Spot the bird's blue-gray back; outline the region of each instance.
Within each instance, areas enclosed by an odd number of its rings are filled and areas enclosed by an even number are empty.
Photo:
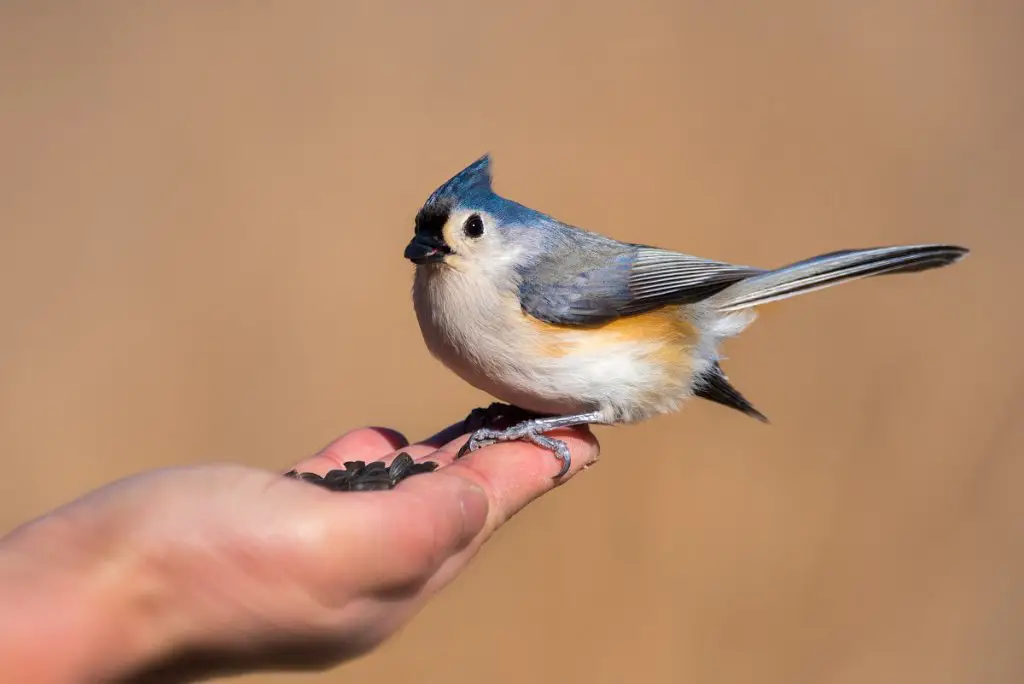
[[[584,231],[562,224],[554,231],[548,231],[546,247],[520,268],[521,282],[519,294],[524,311],[535,318],[550,323],[579,326],[600,324],[623,316],[636,315],[670,304],[689,304],[705,299],[738,281],[765,272],[759,269],[709,260],[644,245],[621,243],[601,235]]]

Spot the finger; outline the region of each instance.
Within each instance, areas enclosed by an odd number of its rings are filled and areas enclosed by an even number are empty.
[[[304,472],[314,472],[322,475],[328,470],[340,467],[347,461],[360,460],[367,461],[382,460],[389,461],[401,452],[405,452],[418,461],[423,460],[445,444],[466,433],[464,420],[449,425],[430,437],[411,446],[403,434],[388,428],[374,427],[357,429],[347,433],[325,447],[314,456],[299,463],[294,469]]]
[[[561,463],[550,450],[522,440],[500,443],[483,448],[455,461],[455,456],[469,437],[463,436],[443,446],[434,456],[443,464],[451,464],[441,472],[453,476],[464,477],[478,484],[487,492],[492,503],[491,514],[494,518],[490,523],[495,527],[511,517],[534,499],[571,479],[575,474],[596,462],[600,453],[599,443],[586,425],[574,428],[554,430],[545,435],[565,442],[570,449],[571,463],[568,472],[560,478],[555,477],[561,468]]]
[[[446,444],[467,433],[467,429],[466,420],[461,420],[446,427],[425,440],[418,443],[431,446],[435,448],[439,448]]]
[[[382,459],[388,462],[400,453],[407,453],[417,462],[427,460],[436,462],[440,465],[446,465],[453,460],[451,453],[438,453],[439,449],[467,432],[464,420],[452,424],[442,429],[430,437],[410,445],[397,447],[394,452]]]
[[[434,457],[438,450],[433,447],[422,444],[413,444],[406,447],[401,448],[395,451],[391,456],[396,456],[401,453],[406,453],[416,461],[421,461],[425,460],[436,461]],[[385,460],[391,460],[386,457]]]
[[[438,451],[445,445],[467,433],[465,419],[445,427],[430,437],[408,446],[396,450],[393,456],[397,456],[398,453],[407,453],[417,462],[428,460],[435,462],[439,466],[446,465],[452,461],[452,455]]]
[[[561,478],[554,478],[561,466],[550,451],[523,441],[501,443],[484,448],[456,461],[451,461],[466,439],[462,438],[446,445],[431,458],[451,464],[427,476],[411,478],[401,483],[394,491],[421,496],[432,494],[434,488],[441,488],[446,478],[474,484],[483,491],[487,502],[486,518],[473,537],[452,548],[429,581],[425,591],[428,595],[444,586],[464,567],[494,531],[529,503],[560,485],[596,461],[599,455],[599,444],[586,426],[549,432],[552,437],[566,441],[572,455],[570,470]]]
[[[400,433],[392,429],[380,427],[365,427],[348,432],[326,446],[315,455],[298,463],[294,468],[300,472],[310,472],[322,475],[331,470],[341,468],[346,461],[370,461],[381,460],[391,453],[408,445],[408,440]]]
[[[409,478],[421,482],[421,486],[383,491],[349,492],[342,495],[311,487],[308,493],[316,498],[319,511],[312,519],[325,522],[326,538],[320,537],[316,544],[318,548],[330,550],[338,556],[324,567],[331,567],[338,586],[351,586],[361,593],[395,596],[396,592],[409,594],[422,588],[448,559],[472,542],[487,525],[489,498],[476,483],[464,478],[452,477],[435,478],[434,473]]]
[[[433,473],[408,478],[391,491],[350,493],[343,497],[327,491],[321,501],[326,508],[324,518],[331,520],[329,537],[346,543],[326,543],[327,548],[346,550],[343,566],[353,573],[351,584],[371,593],[386,593],[425,585],[428,592],[447,583],[471,558],[491,533],[528,503],[572,477],[598,457],[598,444],[586,428],[552,431],[551,436],[566,441],[572,454],[572,465],[565,477],[555,480],[560,465],[549,451],[526,442],[512,442],[489,446],[455,462],[455,454],[468,437],[460,437],[437,450],[423,443],[395,448],[420,460],[425,458],[447,466]],[[344,445],[347,435],[331,446]],[[343,452],[343,460],[352,460],[350,453]],[[388,456],[379,455],[374,458],[387,460]],[[334,515],[344,508],[344,515]]]
[[[492,514],[496,515],[494,526],[500,525],[534,499],[569,480],[574,475],[595,462],[599,455],[599,444],[586,426],[556,430],[546,434],[567,443],[572,457],[569,470],[564,476],[555,479],[562,465],[551,451],[522,440],[512,441],[489,446],[456,460],[457,452],[468,439],[465,435],[447,443],[437,450],[421,445],[413,445],[399,450],[408,453],[416,460],[428,460],[436,462],[441,469],[437,472],[466,478],[482,487],[487,493],[491,502]]]

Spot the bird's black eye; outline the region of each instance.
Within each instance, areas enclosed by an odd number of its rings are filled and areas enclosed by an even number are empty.
[[[463,228],[465,235],[471,238],[479,238],[484,233],[484,224],[481,218],[478,214],[472,214],[464,222]]]

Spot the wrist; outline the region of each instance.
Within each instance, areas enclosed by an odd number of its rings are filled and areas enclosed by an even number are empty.
[[[46,516],[0,539],[0,681],[68,684],[117,681],[163,657],[175,644],[170,634],[161,633],[161,611],[171,603],[165,585],[130,550],[80,537],[81,529],[58,516]]]

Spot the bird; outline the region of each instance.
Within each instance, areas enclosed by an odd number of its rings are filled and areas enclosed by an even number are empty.
[[[412,289],[413,307],[423,340],[430,354],[467,383],[499,400],[494,406],[520,410],[524,419],[501,430],[487,424],[473,431],[458,457],[499,441],[525,440],[551,451],[562,464],[556,479],[568,471],[572,460],[566,443],[546,434],[559,428],[583,425],[626,425],[676,411],[692,397],[714,402],[766,423],[769,419],[730,383],[720,363],[722,343],[744,331],[755,320],[757,306],[876,275],[920,272],[954,264],[970,253],[966,247],[950,244],[914,244],[833,251],[770,270],[707,259],[659,247],[621,241],[564,222],[495,193],[490,153],[482,156],[434,190],[414,217],[414,233],[403,254],[415,267]]]

